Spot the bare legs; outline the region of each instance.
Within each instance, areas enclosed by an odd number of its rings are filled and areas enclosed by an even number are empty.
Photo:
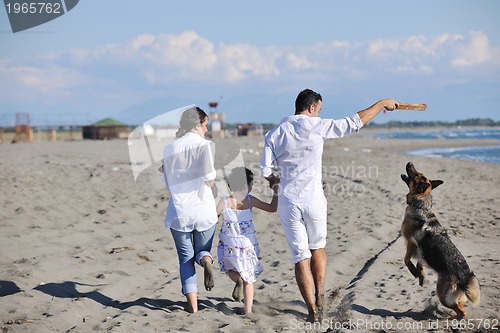
[[[324,301],[324,289],[326,273],[326,254],[324,249],[317,249],[315,250],[311,250],[312,256],[310,260],[306,259],[295,264],[295,273],[296,279],[299,289],[308,309],[308,316],[307,320],[312,322],[322,320]]]
[[[305,259],[295,264],[295,275],[296,279],[299,289],[308,309],[308,321],[314,320],[316,313],[317,309],[315,303],[315,292],[313,276],[310,268],[308,259]]]
[[[311,250],[312,254],[311,263],[311,268],[313,276],[314,281],[317,312],[320,320],[322,320],[324,303],[324,298],[325,290],[324,290],[326,279],[326,268],[327,264],[326,255],[324,248],[323,249]]]
[[[244,288],[243,286],[244,299],[244,303],[245,313],[252,313],[253,300],[254,294],[254,288],[253,283],[251,283],[243,282]]]
[[[190,313],[194,313],[198,311],[197,292],[192,292],[185,295],[188,303],[188,310]]]
[[[244,281],[236,271],[230,270],[228,274],[232,281],[236,283],[235,287],[233,291],[233,298],[238,301],[242,300],[241,299],[241,289],[243,289],[244,307],[245,313],[252,313],[252,309],[254,293],[254,288],[253,283],[248,283]]]

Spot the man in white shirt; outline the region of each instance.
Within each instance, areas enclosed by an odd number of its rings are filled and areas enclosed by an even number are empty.
[[[327,228],[327,205],[322,186],[322,159],[324,140],[338,138],[357,131],[384,109],[391,111],[397,107],[397,102],[392,99],[381,100],[364,110],[360,111],[353,115],[339,120],[329,119],[321,119],[319,115],[322,105],[322,96],[308,88],[299,93],[295,102],[295,115],[284,118],[279,125],[266,134],[264,147],[260,162],[260,173],[273,185],[276,178],[273,174],[273,167],[276,162],[280,177],[280,188],[278,200],[278,209],[281,222],[292,256],[292,261],[295,265],[295,274],[297,283],[308,309],[308,321],[321,321],[324,302],[324,288],[326,277],[326,255],[325,251]]]

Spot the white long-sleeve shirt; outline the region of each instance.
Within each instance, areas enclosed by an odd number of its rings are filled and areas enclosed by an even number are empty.
[[[216,173],[214,165],[212,142],[203,138],[198,134],[187,132],[184,136],[165,146],[163,164],[164,178],[171,195],[168,205],[165,220],[165,226],[178,231],[189,232],[194,230],[203,231],[208,229],[218,222],[215,200],[211,189],[205,182],[216,179]]]
[[[284,118],[281,123],[266,134],[264,147],[260,162],[260,174],[266,178],[272,174],[275,162],[278,169],[280,180],[280,200],[283,195],[290,202],[301,202],[313,200],[324,196],[322,185],[322,159],[324,140],[342,137],[351,133],[359,131],[363,124],[357,113],[353,115],[339,120],[329,119],[322,119],[318,117],[311,117],[304,115],[295,115]]]

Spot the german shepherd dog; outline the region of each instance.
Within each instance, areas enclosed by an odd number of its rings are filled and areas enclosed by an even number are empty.
[[[432,202],[431,191],[443,183],[443,180],[430,180],[421,173],[417,171],[412,163],[408,162],[406,166],[407,175],[401,174],[402,180],[408,185],[409,191],[406,197],[407,206],[404,219],[400,230],[407,243],[407,247],[404,262],[413,276],[419,279],[419,285],[423,287],[424,279],[424,263],[438,273],[436,292],[440,301],[445,306],[455,311],[459,319],[467,315],[465,309],[465,304],[468,298],[476,306],[480,301],[480,285],[474,274],[469,267],[465,259],[449,238],[446,230],[431,211]],[[417,267],[411,261],[412,257],[417,259]]]

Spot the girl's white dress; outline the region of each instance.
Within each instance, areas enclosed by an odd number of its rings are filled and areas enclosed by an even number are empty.
[[[257,239],[256,239],[254,226],[252,220],[252,208],[250,204],[250,197],[246,195],[249,202],[249,208],[244,210],[240,210],[228,208],[227,203],[227,197],[223,198],[225,206],[223,213],[223,222],[219,236],[218,253],[218,259],[221,272],[227,272],[231,270],[238,272],[243,280],[248,283],[253,283],[263,271],[262,266],[258,259],[260,251]]]

